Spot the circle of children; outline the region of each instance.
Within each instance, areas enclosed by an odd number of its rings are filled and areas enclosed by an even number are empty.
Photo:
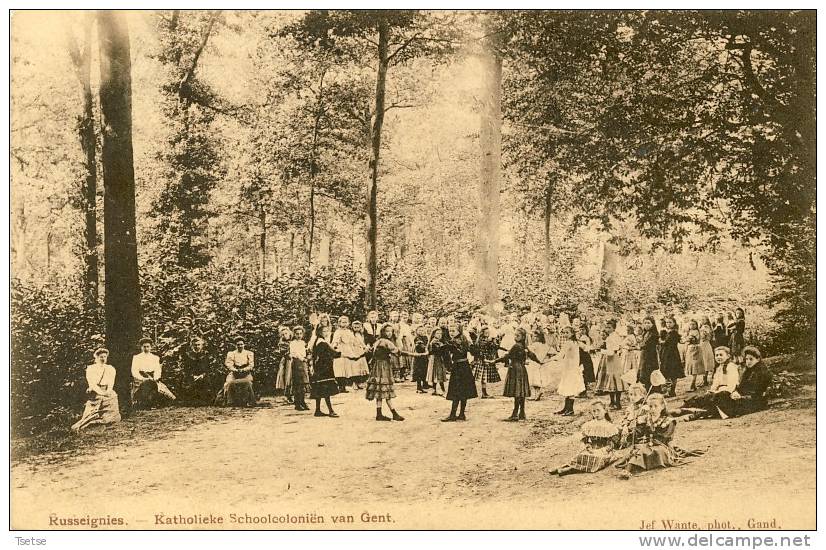
[[[574,417],[576,398],[588,398],[589,391],[609,398],[608,404],[597,398],[589,404],[591,419],[581,426],[582,450],[567,464],[550,472],[559,475],[598,471],[613,463],[622,468],[621,478],[643,470],[679,464],[705,451],[686,451],[672,444],[677,419],[726,418],[765,409],[771,377],[757,348],[744,345],[745,313],[739,308],[727,317],[696,314],[680,317],[682,328],[673,314],[656,318],[642,312],[638,318],[588,320],[584,314],[573,317],[532,313],[494,317],[474,313],[467,321],[391,311],[386,323],[372,310],[363,323],[341,314],[334,323],[328,314],[310,314],[309,326],[280,327],[277,351],[280,359],[275,388],[297,410],[307,412],[306,395],[315,400],[315,417],[338,418],[330,399],[333,395],[363,390],[367,400],[376,402],[376,422],[404,421],[393,405],[397,385],[411,378],[416,384],[416,394],[444,395],[452,404],[444,422],[466,421],[468,400],[478,397],[488,399],[487,385],[504,380],[503,396],[514,399],[512,413],[504,421],[515,422],[526,420],[526,399],[538,400],[557,378],[556,392],[564,398],[564,406],[555,414]],[[202,338],[193,338],[182,359],[191,378],[193,392],[224,406],[254,406],[258,402],[252,385],[255,357],[239,335],[225,358],[226,378],[215,399],[215,388],[204,384],[209,364]],[[108,351],[100,347],[86,373],[89,388],[85,410],[73,429],[119,421],[118,402],[114,389],[115,369],[107,363]],[[141,408],[176,399],[161,379],[162,367],[149,339],[140,340],[142,351],[133,358],[131,396],[134,407]],[[667,406],[666,397],[675,397],[677,380],[690,377],[689,394],[706,385],[707,391],[687,397],[679,408]],[[609,410],[619,412],[620,422],[613,424]],[[391,416],[383,415],[385,403]],[[628,395],[623,412],[623,393]]]

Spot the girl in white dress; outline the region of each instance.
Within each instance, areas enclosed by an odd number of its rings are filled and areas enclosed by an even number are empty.
[[[336,330],[332,337],[330,344],[333,349],[341,354],[341,356],[333,360],[333,368],[334,374],[340,393],[348,393],[346,387],[348,380],[354,376],[353,359],[356,355],[354,350],[355,338],[354,334],[350,327],[349,319],[345,314],[338,318]]]
[[[562,338],[561,347],[557,359],[561,365],[561,377],[557,391],[565,400],[564,408],[556,413],[565,416],[574,416],[574,398],[585,390],[585,385],[583,375],[583,368],[580,361],[580,349],[572,328],[567,326],[562,329],[561,334]]]

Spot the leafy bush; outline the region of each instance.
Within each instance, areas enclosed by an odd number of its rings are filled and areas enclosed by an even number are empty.
[[[21,435],[57,425],[69,425],[76,419],[82,407],[86,388],[85,367],[93,362],[93,350],[103,343],[103,319],[96,313],[85,313],[78,289],[69,282],[38,287],[27,285],[15,279],[11,286],[11,416],[13,433]]]

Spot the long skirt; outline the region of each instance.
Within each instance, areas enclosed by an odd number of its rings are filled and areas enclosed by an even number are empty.
[[[630,451],[629,455],[618,463],[617,467],[629,466],[632,472],[636,471],[651,470],[664,467],[677,466],[687,463],[689,458],[702,456],[708,449],[686,450],[656,441],[652,443],[644,442],[635,444]]]
[[[600,351],[597,352],[589,353],[593,367],[594,371],[594,382],[598,385],[601,378],[605,379],[605,354]]]
[[[475,384],[474,376],[467,360],[454,363],[451,373],[446,395],[446,399],[451,400],[462,400],[475,398],[478,396]]]
[[[443,383],[447,380],[446,373],[442,357],[438,355],[429,355],[427,380],[431,385],[437,383]]]
[[[616,460],[614,453],[610,450],[597,449],[592,451],[587,450],[583,450],[572,459],[568,466],[581,472],[590,473],[594,473],[603,469]]]
[[[333,360],[333,372],[335,378],[349,378],[354,376],[353,371],[354,371],[352,363],[355,362],[350,359],[346,357],[340,357]]]
[[[557,389],[557,393],[565,397],[574,397],[586,390],[581,364],[574,367],[562,368],[560,381]]]
[[[503,396],[508,397],[531,397],[531,386],[527,370],[522,362],[511,360],[505,380]]]
[[[103,425],[121,422],[121,416],[119,410],[119,402],[116,394],[109,396],[100,396],[96,394],[87,401],[82,416],[76,423],[72,425],[71,429],[77,431],[92,425]]]
[[[684,369],[687,376],[698,375],[706,374],[706,367],[702,352],[702,348],[700,344],[688,344],[685,349]]]
[[[291,395],[292,385],[292,373],[291,362],[288,357],[283,357],[279,363],[279,368],[277,373],[275,386],[276,390],[282,390],[285,395]]]
[[[131,394],[132,403],[135,408],[148,408],[156,404],[163,398],[170,400],[176,400],[175,396],[163,382],[150,379],[141,381],[135,380],[132,381]]]
[[[697,417],[704,418],[722,418],[722,414],[728,417],[738,416],[765,409],[768,405],[764,400],[740,399],[733,399],[730,393],[726,391],[714,393],[708,393],[690,398],[684,402],[683,408],[703,409]]]
[[[475,380],[487,383],[497,383],[501,381],[501,378],[496,365],[486,362],[481,359],[479,359],[474,362],[474,367],[473,371]]]
[[[706,373],[713,373],[715,369],[716,364],[714,356],[714,352],[711,343],[707,341],[704,341],[700,343],[701,351],[705,372]]]
[[[601,363],[601,369],[597,379],[596,388],[598,391],[611,392],[621,392],[627,389],[626,383],[622,380],[623,370],[623,363],[622,358],[616,354],[609,356],[604,354]]]
[[[396,397],[394,389],[394,380],[393,367],[390,360],[386,359],[374,359],[367,382],[365,396],[367,400],[386,399],[391,399]]]
[[[364,357],[360,357],[359,359],[352,361],[350,366],[351,370],[350,378],[358,382],[365,380],[369,375],[369,369],[367,359]]]
[[[216,404],[223,406],[240,407],[255,406],[257,399],[253,387],[253,376],[250,374],[242,378],[236,378],[231,372],[227,377],[223,388],[216,398]]]
[[[413,369],[412,374],[412,380],[416,382],[427,382],[428,362],[428,357],[424,356],[414,357]]]
[[[551,381],[551,364],[543,364],[537,363],[531,360],[526,360],[525,365],[531,387],[545,388]]]
[[[297,358],[291,358],[291,380],[292,384],[291,389],[292,396],[304,395],[307,393],[309,384],[310,381],[306,362]]]

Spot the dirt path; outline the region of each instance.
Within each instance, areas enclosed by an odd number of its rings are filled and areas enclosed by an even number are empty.
[[[511,401],[504,398],[470,401],[468,422],[442,423],[450,404],[442,398],[418,395],[409,383],[398,388],[397,408],[407,421],[379,423],[373,419],[375,410],[361,392],[335,396],[334,405],[341,418],[314,418],[280,403],[271,407],[239,412],[154,439],[114,443],[98,453],[75,453],[57,461],[28,461],[12,466],[12,525],[17,528],[56,528],[50,517],[121,516],[127,528],[191,528],[200,526],[158,523],[157,515],[213,514],[225,523],[199,525],[211,528],[613,528],[638,529],[643,520],[695,521],[704,529],[709,521],[732,522],[733,528],[747,528],[748,520],[775,521],[780,528],[813,528],[815,524],[815,427],[814,386],[807,386],[798,398],[767,411],[739,419],[679,424],[676,441],[682,448],[712,447],[708,453],[690,464],[621,481],[613,467],[596,474],[556,478],[545,472],[569,458],[578,446],[572,435],[586,418],[583,401],[576,402],[580,412],[573,420],[551,414],[561,406],[558,396],[528,403],[528,422],[512,423],[500,421],[510,413]],[[267,519],[266,523],[237,524],[229,516],[233,513]],[[332,516],[352,514],[354,523],[333,524]],[[325,523],[290,523],[317,514]],[[364,512],[385,518],[383,522],[361,521]],[[167,409],[165,414],[186,416],[187,409]]]

